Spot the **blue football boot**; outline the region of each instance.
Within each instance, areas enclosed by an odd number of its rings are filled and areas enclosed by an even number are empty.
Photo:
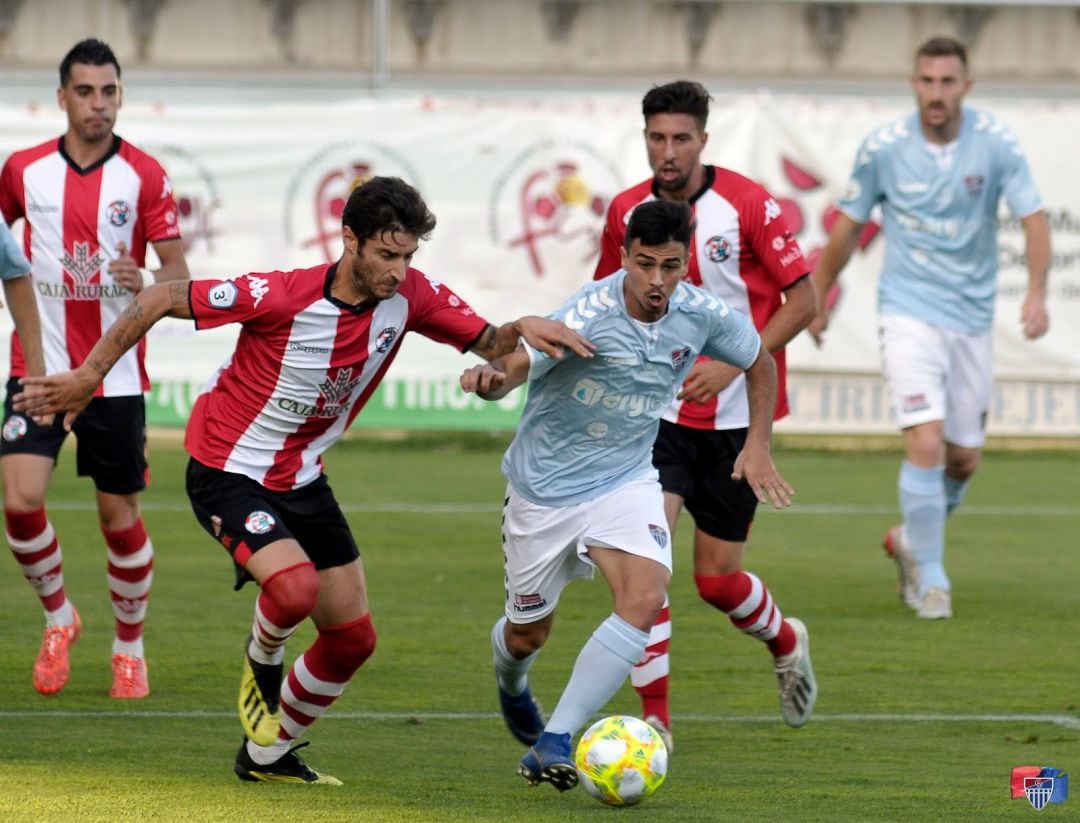
[[[571,756],[570,735],[544,732],[534,746],[522,757],[518,769],[518,774],[524,777],[530,786],[535,786],[545,781],[550,783],[561,792],[574,788],[578,782],[578,772]]]
[[[512,696],[506,693],[503,689],[499,688],[499,699],[501,711],[508,728],[515,738],[526,746],[531,746],[536,743],[543,731],[545,723],[539,704],[532,695],[530,689],[527,687],[520,695]]]

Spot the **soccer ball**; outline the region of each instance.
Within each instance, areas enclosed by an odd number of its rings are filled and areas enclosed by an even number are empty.
[[[634,805],[650,797],[662,783],[666,775],[668,755],[664,742],[656,731],[642,720],[633,717],[617,715],[605,718],[592,725],[581,738],[577,746],[575,760],[580,782],[589,794],[608,805]]]

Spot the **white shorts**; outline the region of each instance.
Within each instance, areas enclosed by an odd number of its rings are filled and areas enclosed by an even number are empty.
[[[505,560],[506,616],[510,622],[518,624],[536,622],[554,612],[562,591],[574,578],[592,579],[595,567],[585,552],[591,546],[617,549],[654,560],[672,572],[671,541],[664,512],[662,491],[655,475],[633,481],[598,499],[567,507],[546,507],[529,502],[508,487],[503,520],[503,543]]]
[[[985,430],[992,390],[992,337],[990,332],[971,334],[934,327],[911,317],[896,315],[881,315],[879,329],[883,374],[890,395],[894,419],[901,429],[933,421],[944,420],[944,434],[946,442],[967,448],[980,448],[985,442]]]

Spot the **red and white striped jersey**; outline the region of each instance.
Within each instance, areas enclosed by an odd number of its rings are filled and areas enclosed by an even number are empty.
[[[187,426],[185,444],[189,453],[204,465],[249,477],[271,490],[284,491],[304,486],[322,474],[321,454],[341,437],[382,379],[407,331],[414,331],[463,351],[475,344],[488,324],[446,286],[411,268],[395,296],[361,308],[343,303],[329,295],[337,263],[286,272],[250,273],[231,280],[195,280],[188,287],[191,310],[198,330],[234,323],[243,325],[235,349],[196,401]]]
[[[64,150],[62,137],[10,155],[0,174],[0,211],[9,224],[24,217],[23,248],[31,264],[41,322],[47,373],[65,371],[81,364],[92,347],[134,298],[131,292],[115,283],[107,270],[109,261],[119,256],[117,245],[123,242],[138,265],[144,267],[147,243],[180,238],[177,211],[167,176],[156,160],[116,136],[108,155],[87,169],[78,168]],[[127,396],[140,394],[150,388],[145,366],[145,340],[121,358],[95,393],[99,396]],[[26,375],[22,348],[16,334],[12,337],[11,376]]]
[[[686,279],[714,293],[730,305],[751,317],[757,330],[761,330],[782,304],[782,291],[809,273],[808,266],[776,200],[761,185],[733,171],[706,165],[706,180],[700,191],[689,200],[697,221]],[[715,400],[704,404],[675,400],[663,419],[697,429],[718,430],[748,427],[749,413],[744,377],[740,375]],[[593,278],[599,279],[619,270],[627,223],[635,206],[658,198],[653,177],[615,196],[609,208],[601,243],[601,255]],[[786,388],[786,361],[784,349],[774,353],[777,368],[778,390],[774,419],[780,419],[789,412]]]

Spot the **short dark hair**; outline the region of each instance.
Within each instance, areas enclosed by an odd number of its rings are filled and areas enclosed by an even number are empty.
[[[88,38],[77,43],[65,56],[59,65],[60,85],[65,86],[70,77],[71,69],[74,64],[82,64],[100,66],[111,64],[116,68],[117,78],[121,76],[121,68],[111,48],[105,42],[92,38]]]
[[[687,80],[680,80],[652,87],[645,95],[642,102],[642,111],[646,122],[652,115],[664,113],[687,114],[696,118],[700,130],[704,130],[708,116],[711,97],[705,88],[699,83]]]
[[[968,66],[968,56],[966,46],[957,39],[945,36],[937,36],[928,40],[920,46],[915,55],[916,62],[923,57],[954,57],[959,58],[966,72]]]
[[[369,238],[388,232],[403,232],[425,240],[435,227],[436,220],[417,190],[400,178],[376,176],[360,184],[351,192],[342,214],[342,225],[351,229],[361,244]]]
[[[638,239],[643,246],[659,246],[673,241],[689,248],[695,226],[695,222],[690,206],[684,201],[672,201],[657,199],[640,204],[632,211],[627,227],[624,243],[626,250],[630,250],[633,240]]]

